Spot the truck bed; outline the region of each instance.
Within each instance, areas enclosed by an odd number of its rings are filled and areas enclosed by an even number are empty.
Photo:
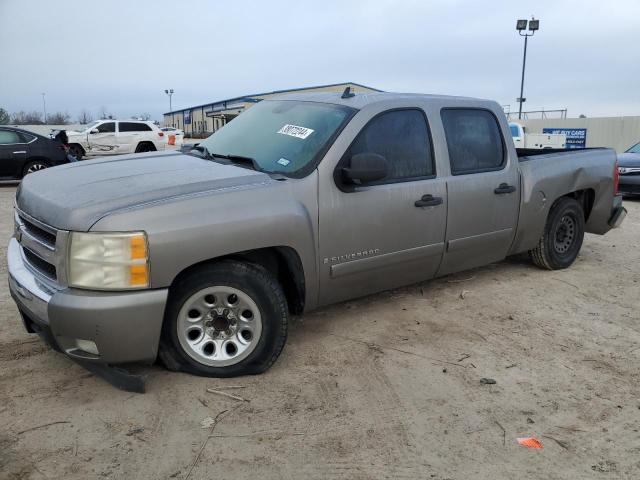
[[[542,234],[548,213],[555,200],[570,192],[574,192],[586,201],[585,208],[588,218],[584,229],[589,233],[603,234],[611,228],[608,223],[610,218],[614,195],[612,178],[616,160],[616,154],[614,150],[606,148],[590,148],[554,151],[553,149],[531,151],[524,149],[518,151],[521,188],[521,202],[517,233],[511,253],[519,253],[533,248]],[[524,150],[529,154],[522,155]]]
[[[603,150],[603,147],[592,147],[594,148],[574,149],[560,149],[550,148],[542,149],[520,148],[516,148],[517,155],[520,161],[525,161],[529,160],[533,157],[541,155],[555,154],[568,152],[575,153],[583,151],[596,150]]]

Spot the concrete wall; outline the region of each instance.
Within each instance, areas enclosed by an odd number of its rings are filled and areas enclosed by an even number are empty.
[[[623,152],[636,143],[640,142],[640,116],[628,116],[624,117],[575,118],[561,119],[533,119],[517,121],[525,126],[529,133],[542,133],[542,128],[587,128],[586,141],[586,147],[608,147],[613,148],[619,153]]]

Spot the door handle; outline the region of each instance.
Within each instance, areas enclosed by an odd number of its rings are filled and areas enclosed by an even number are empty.
[[[11,153],[15,154],[26,154],[26,151],[22,150],[24,151],[15,151]]]
[[[506,183],[501,183],[498,187],[494,189],[494,193],[497,194],[505,194],[512,193],[516,191],[515,187]]]
[[[440,197],[435,197],[430,194],[424,194],[421,199],[415,202],[415,207],[424,207],[435,206],[439,205],[443,203],[443,199]]]

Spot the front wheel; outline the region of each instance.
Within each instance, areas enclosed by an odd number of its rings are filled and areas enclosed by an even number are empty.
[[[85,153],[83,149],[80,145],[76,144],[73,144],[69,146],[69,153],[76,158],[77,161],[80,161],[83,157]]]
[[[288,308],[282,288],[274,276],[260,265],[233,261],[225,261],[200,267],[174,285],[166,311],[159,353],[160,358],[169,369],[214,377],[227,377],[264,372],[276,361],[286,343],[288,320]]]
[[[585,222],[584,211],[581,204],[573,198],[567,197],[562,197],[552,206],[548,216],[544,232],[535,248],[529,251],[533,263],[541,268],[553,270],[568,268],[575,260],[582,246],[584,235]]]

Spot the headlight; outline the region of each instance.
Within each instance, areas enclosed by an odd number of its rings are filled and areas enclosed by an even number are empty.
[[[69,286],[81,288],[105,290],[116,290],[145,288],[149,286],[149,273],[147,240],[145,232],[119,233],[88,233],[72,232],[70,239],[68,270],[68,280]]]

